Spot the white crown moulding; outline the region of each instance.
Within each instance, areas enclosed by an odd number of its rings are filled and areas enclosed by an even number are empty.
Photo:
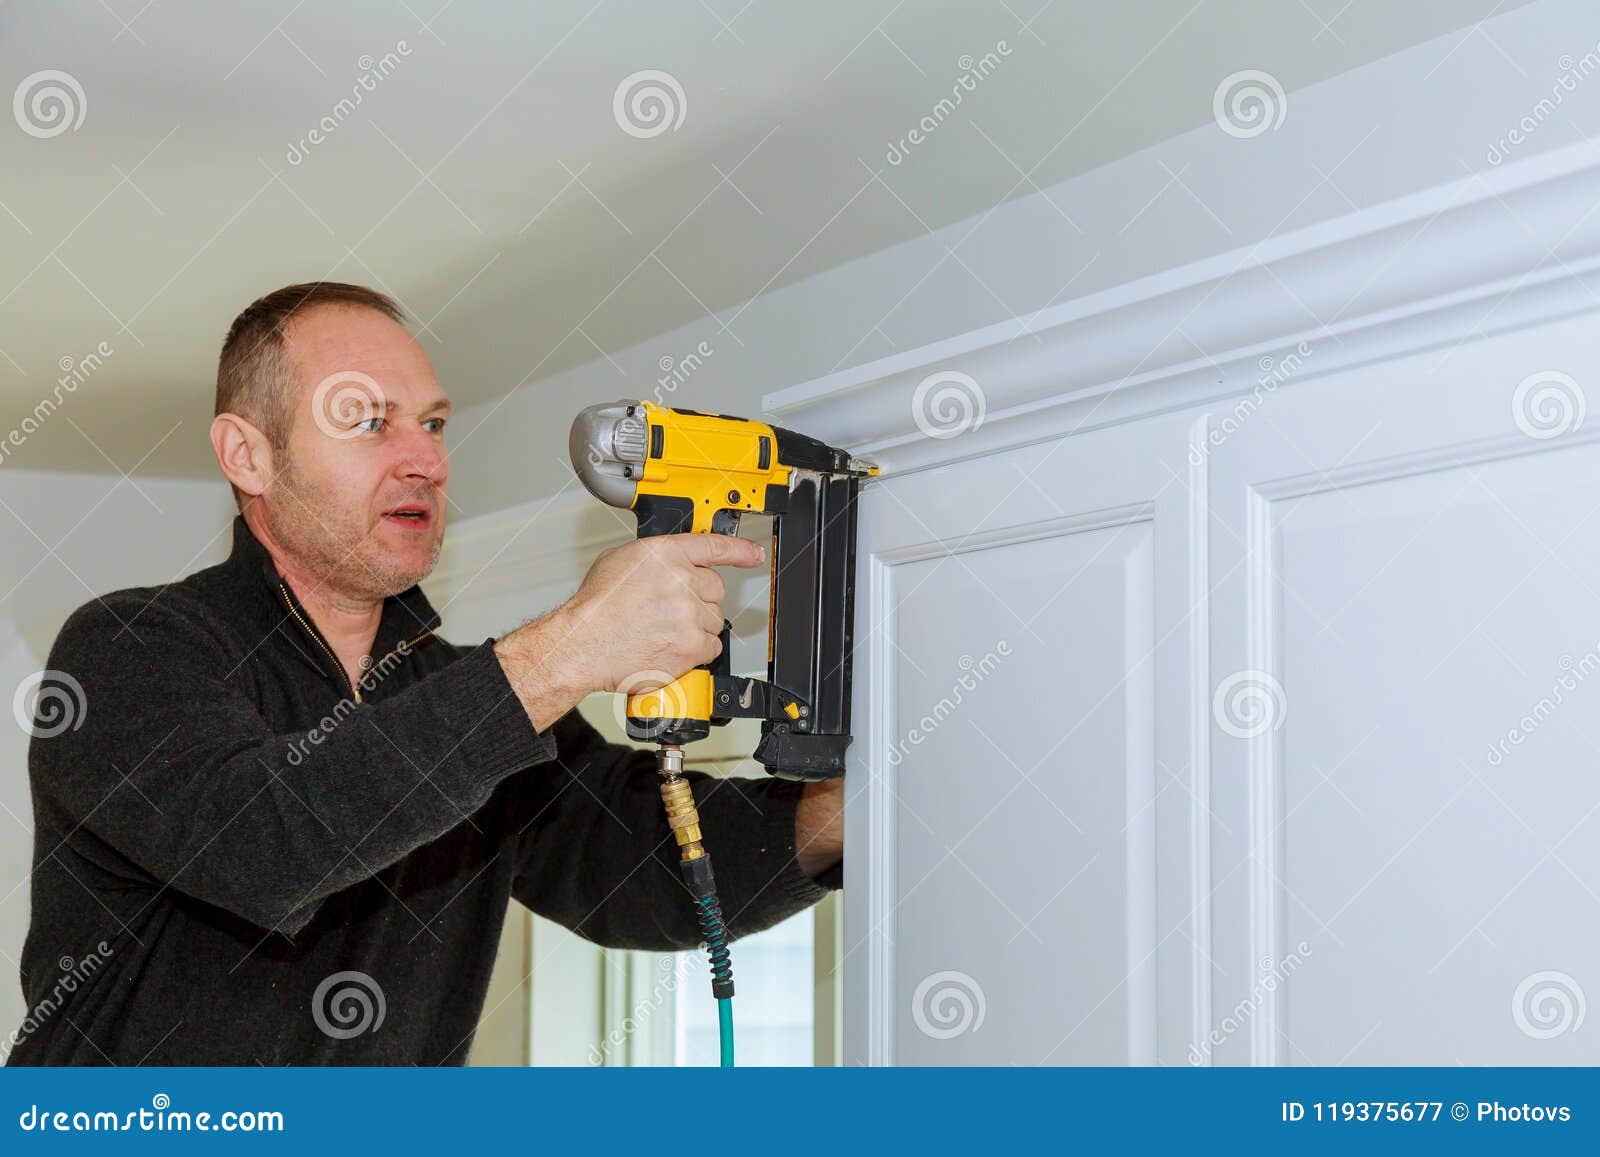
[[[1476,173],[1246,246],[768,394],[762,401],[769,420],[871,456],[900,473],[1232,397],[1254,388],[1267,358],[1280,359],[1305,343],[1310,350],[1285,388],[1358,364],[1460,343],[1600,307],[1600,287],[1587,284],[1600,259],[1600,147],[1585,142]],[[956,437],[930,438],[918,426],[912,400],[920,382],[941,370],[968,374],[982,394],[982,423]]]

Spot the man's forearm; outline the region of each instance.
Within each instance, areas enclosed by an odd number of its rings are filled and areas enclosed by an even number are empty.
[[[837,864],[842,857],[843,843],[843,778],[824,781],[807,782],[796,810],[795,848],[798,865],[808,876],[814,877]]]
[[[588,690],[572,653],[573,624],[568,621],[569,609],[564,606],[502,637],[493,647],[509,681],[536,730],[544,732],[581,701]],[[806,783],[795,813],[795,843],[797,864],[806,875],[814,877],[839,863],[843,853],[843,779]]]
[[[573,631],[564,606],[507,634],[495,643],[494,650],[510,683],[535,729],[542,734],[582,700],[588,689],[577,672],[572,642]]]

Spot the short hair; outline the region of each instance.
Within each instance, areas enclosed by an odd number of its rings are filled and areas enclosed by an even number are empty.
[[[218,366],[214,414],[234,413],[246,418],[264,433],[275,452],[285,451],[293,424],[297,373],[285,347],[284,332],[289,321],[300,314],[321,305],[344,305],[375,310],[404,325],[405,312],[392,297],[363,286],[341,282],[319,281],[286,286],[258,298],[233,320],[222,346]],[[242,505],[243,495],[234,487],[235,499]]]

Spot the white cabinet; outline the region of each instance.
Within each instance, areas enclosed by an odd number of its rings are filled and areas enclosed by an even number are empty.
[[[1025,322],[1021,332],[983,331],[768,397],[774,419],[878,458],[886,471],[864,491],[860,526],[854,742],[848,779],[845,921],[845,1062],[860,1064],[1600,1064],[1600,1036],[1580,1030],[1600,980],[1600,420],[1600,303],[1584,278],[1600,261],[1587,210],[1554,250],[1516,227],[1600,200],[1595,167],[1432,207],[1395,209],[1224,270],[1184,270]],[[936,439],[914,418],[930,376],[977,392],[970,431]]]

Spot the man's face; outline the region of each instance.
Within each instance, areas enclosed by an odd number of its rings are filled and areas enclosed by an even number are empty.
[[[277,542],[333,591],[362,597],[391,595],[406,589],[432,572],[444,535],[448,470],[443,431],[450,405],[426,356],[406,329],[373,309],[321,305],[293,318],[284,331],[286,350],[299,375],[288,453],[275,462],[276,474],[262,496],[270,529]]]

